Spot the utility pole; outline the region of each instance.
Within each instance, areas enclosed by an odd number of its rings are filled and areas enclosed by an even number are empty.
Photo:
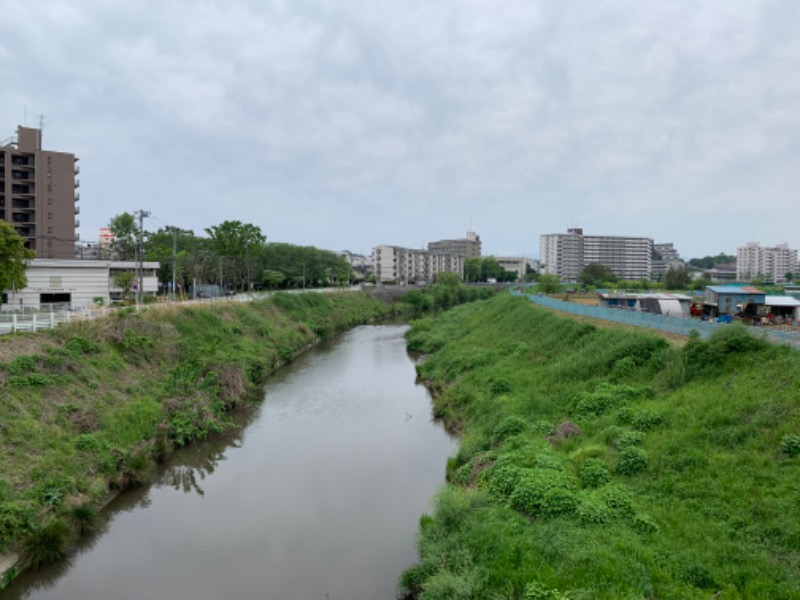
[[[151,213],[141,208],[139,211],[135,211],[133,215],[138,215],[139,219],[139,228],[137,238],[136,276],[135,304],[138,311],[141,297],[143,299],[143,292],[142,288],[143,284],[143,256],[144,252],[143,241],[143,228],[144,218],[149,217]]]
[[[177,239],[178,227],[172,227],[173,233],[173,246],[172,269],[172,301],[175,302],[176,280],[176,274],[177,252]]]

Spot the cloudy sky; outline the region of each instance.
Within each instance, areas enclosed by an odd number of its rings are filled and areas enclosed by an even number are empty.
[[[485,253],[538,256],[540,235],[578,226],[591,234],[653,237],[656,242],[673,242],[684,258],[729,252],[749,241],[800,247],[800,3],[795,0],[603,0],[435,0],[205,0],[72,0],[0,0],[0,139],[13,135],[18,124],[36,125],[44,114],[44,146],[80,156],[81,239],[92,240],[113,215],[144,208],[154,214],[147,226],[177,225],[197,231],[229,219],[258,224],[270,240],[367,253],[380,243],[420,247],[435,239],[462,237],[470,227],[481,235]]]

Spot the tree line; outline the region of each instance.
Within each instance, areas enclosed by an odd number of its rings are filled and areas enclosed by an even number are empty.
[[[226,291],[312,287],[347,284],[353,280],[354,275],[350,264],[334,252],[309,246],[300,246],[287,243],[269,242],[259,226],[235,220],[228,220],[203,230],[204,235],[197,235],[194,231],[177,227],[162,227],[157,230],[139,233],[133,213],[123,213],[112,218],[109,223],[109,228],[114,237],[110,251],[111,257],[120,260],[135,260],[140,250],[144,261],[156,261],[160,263],[159,282],[166,290],[173,279],[173,268],[177,290],[186,290],[193,284],[214,284]]]

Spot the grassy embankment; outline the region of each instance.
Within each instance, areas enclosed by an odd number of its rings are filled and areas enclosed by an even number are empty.
[[[39,353],[19,355],[0,366],[0,552],[16,549],[30,566],[48,563],[62,555],[70,538],[91,528],[97,508],[115,492],[146,481],[154,464],[175,448],[232,425],[227,413],[249,399],[267,374],[319,340],[351,327],[386,316],[390,308],[358,293],[333,296],[277,294],[269,301],[182,308],[161,308],[141,312],[123,311],[104,320],[76,322],[52,332],[35,334]],[[8,337],[0,339],[7,349],[19,341],[31,346],[32,338]]]
[[[403,574],[402,582],[409,596],[422,600],[497,599],[667,599],[800,598],[800,354],[787,348],[769,346],[738,327],[726,328],[708,343],[693,338],[681,349],[654,335],[580,323],[529,304],[526,300],[504,295],[489,301],[459,307],[434,319],[418,320],[408,334],[409,347],[432,355],[417,369],[436,394],[434,412],[461,433],[460,450],[448,463],[448,483],[435,498],[433,514],[420,519],[420,563]]]

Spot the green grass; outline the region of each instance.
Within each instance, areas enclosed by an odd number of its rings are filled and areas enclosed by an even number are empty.
[[[159,308],[140,312],[125,311],[104,320],[71,323],[53,332],[36,334],[43,349],[36,355],[20,355],[0,367],[0,550],[22,549],[30,565],[41,565],[60,556],[73,536],[91,530],[94,511],[116,491],[146,482],[154,465],[173,449],[233,425],[227,412],[254,398],[253,392],[270,372],[321,339],[362,323],[385,317],[391,309],[361,294],[275,294],[275,300],[246,303],[220,303],[212,306]]]
[[[460,449],[448,464],[448,485],[438,494],[431,516],[423,517],[419,541],[420,563],[405,574],[402,583],[409,598],[457,598],[800,598],[800,457],[795,449],[800,435],[800,354],[787,348],[769,346],[736,327],[727,328],[707,343],[693,338],[681,349],[655,335],[576,322],[530,305],[524,299],[502,296],[489,301],[462,306],[440,316],[417,321],[407,335],[410,348],[432,354],[417,370],[436,394],[433,411],[461,433]]]

